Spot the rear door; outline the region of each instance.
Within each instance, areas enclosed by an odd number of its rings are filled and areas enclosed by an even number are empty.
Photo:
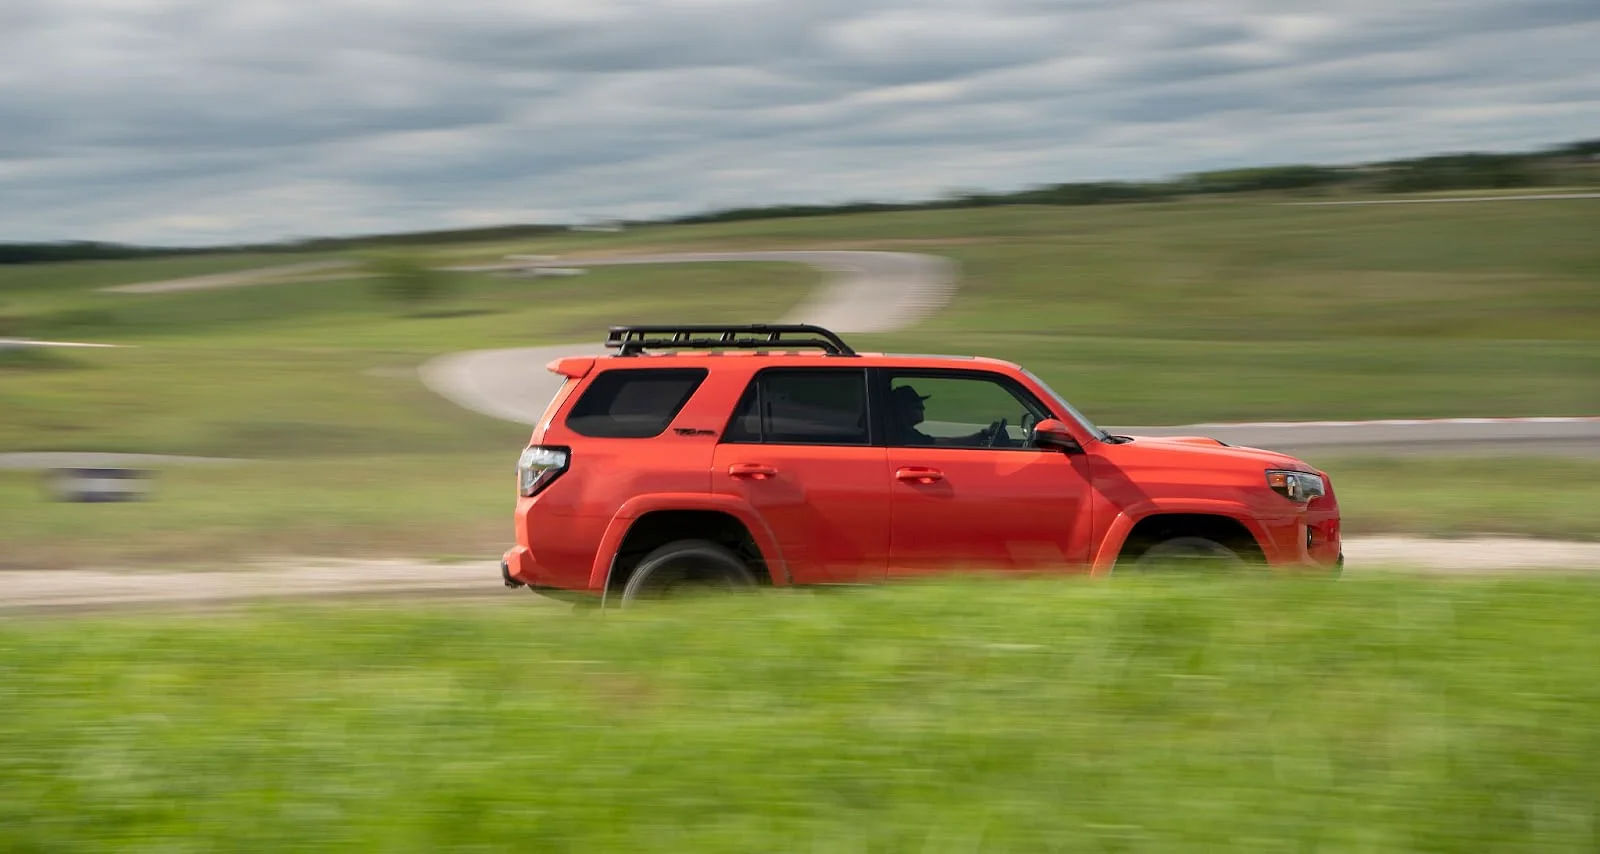
[[[793,584],[879,581],[885,573],[889,540],[889,487],[885,448],[873,443],[866,370],[859,368],[769,368],[757,374],[747,388],[716,450],[712,472],[712,490],[741,497],[761,514],[781,546]]]
[[[882,371],[875,373],[887,444],[887,474],[891,498],[890,575],[911,575],[946,569],[1051,569],[1086,563],[1089,557],[1090,510],[1087,456],[1031,447],[1031,425],[1046,417],[1059,417],[1018,383],[1003,375],[986,371]]]

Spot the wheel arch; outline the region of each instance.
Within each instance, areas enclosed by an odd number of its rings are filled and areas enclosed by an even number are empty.
[[[1206,536],[1220,530],[1248,538],[1248,543],[1260,558],[1270,563],[1276,558],[1273,542],[1265,526],[1246,508],[1235,503],[1218,501],[1185,501],[1126,508],[1117,514],[1109,526],[1096,552],[1091,568],[1093,575],[1108,575],[1130,545],[1138,543],[1149,531],[1165,525],[1192,535]]]
[[[746,547],[759,565],[751,568],[759,577],[763,571],[771,585],[784,586],[790,583],[789,572],[773,533],[753,507],[737,497],[700,493],[672,494],[639,495],[624,503],[610,521],[598,547],[591,569],[589,588],[596,593],[625,581],[630,562],[657,545],[673,539],[709,539],[727,544],[737,552]]]

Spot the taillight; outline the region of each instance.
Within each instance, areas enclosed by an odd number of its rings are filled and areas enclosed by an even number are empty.
[[[570,459],[570,452],[564,448],[537,446],[530,446],[523,451],[518,461],[517,470],[519,494],[525,497],[533,496],[567,469]]]

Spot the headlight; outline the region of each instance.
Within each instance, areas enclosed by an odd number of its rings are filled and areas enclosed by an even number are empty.
[[[539,446],[530,446],[523,451],[518,461],[517,468],[519,495],[526,497],[532,496],[547,485],[566,469],[570,458],[569,452],[565,449]]]
[[[1326,491],[1325,484],[1321,476],[1313,473],[1283,470],[1267,470],[1265,474],[1269,487],[1290,500],[1303,503],[1322,496]]]

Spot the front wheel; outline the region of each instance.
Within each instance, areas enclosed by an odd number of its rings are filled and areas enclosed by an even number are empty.
[[[623,608],[636,601],[666,599],[709,592],[729,592],[754,588],[757,582],[745,563],[733,552],[720,544],[706,540],[681,540],[665,544],[648,553],[637,566],[624,587],[621,598]]]
[[[1243,570],[1248,566],[1239,553],[1219,542],[1200,536],[1181,536],[1157,542],[1144,551],[1133,564],[1132,568],[1139,571],[1170,569],[1191,571],[1226,572]]]

